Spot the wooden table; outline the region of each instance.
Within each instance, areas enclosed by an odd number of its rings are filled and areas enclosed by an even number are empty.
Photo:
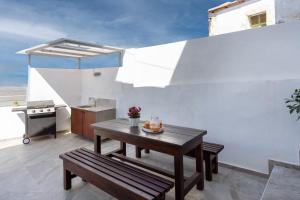
[[[204,189],[203,157],[203,137],[208,131],[202,130],[168,125],[164,125],[164,132],[160,134],[149,134],[141,130],[142,124],[138,127],[133,128],[129,126],[129,121],[126,119],[117,119],[96,123],[91,125],[95,132],[94,149],[96,153],[101,153],[101,137],[109,138],[111,139],[120,141],[120,148],[112,152],[104,154],[111,157],[115,157],[124,161],[144,168],[171,178],[175,179],[175,194],[176,200],[183,200],[185,195],[190,191],[193,186],[197,184],[197,189],[202,190]],[[174,156],[174,173],[140,161],[132,158],[126,157],[126,143],[138,146],[142,148],[153,150],[170,155]],[[184,174],[183,156],[195,148],[196,153],[196,172],[190,177],[185,177]]]

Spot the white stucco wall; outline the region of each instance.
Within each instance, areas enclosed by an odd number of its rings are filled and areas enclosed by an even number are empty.
[[[211,24],[209,28],[209,34],[210,36],[222,34],[239,31],[246,30],[251,28],[248,16],[258,13],[266,11],[267,15],[267,25],[272,25],[280,23],[292,22],[300,19],[300,1],[296,0],[248,0],[248,2],[243,3],[239,5],[229,8],[223,10],[209,15],[211,19]]]
[[[296,20],[300,20],[300,1],[298,0],[275,0],[276,4],[275,3],[276,17],[276,22],[278,23],[291,22]]]
[[[121,91],[121,83],[115,81],[116,79],[117,73],[119,68],[115,67],[111,68],[107,68],[89,69],[85,69],[81,70],[81,104],[85,106],[88,102],[88,98],[91,97],[109,99],[116,99],[116,97]],[[94,76],[94,72],[99,72],[102,74],[99,76]]]
[[[0,107],[0,115],[1,125],[0,140],[4,140],[9,139],[22,137],[22,136],[25,132],[25,126],[24,119],[25,121],[24,114],[22,113],[16,113],[11,111],[12,109],[12,107],[8,106],[6,107]]]
[[[179,42],[176,50],[182,51],[179,55],[174,49],[176,45],[172,44],[143,48],[134,50],[138,61],[134,64],[131,58],[128,64],[124,58],[124,68],[119,71],[118,78],[125,83],[117,101],[118,105],[117,110],[119,117],[126,117],[127,108],[132,105],[138,105],[142,107],[142,119],[149,119],[151,115],[157,115],[166,123],[198,128],[207,129],[208,133],[204,140],[224,144],[225,148],[219,157],[222,162],[262,172],[267,173],[268,159],[273,159],[293,163],[299,163],[298,151],[300,147],[300,127],[299,122],[295,121],[295,116],[290,116],[284,104],[284,100],[300,83],[299,51],[300,45],[299,35],[300,31],[300,23],[285,24],[247,31],[207,38],[186,41],[183,49]],[[163,78],[169,79],[168,75],[162,77],[161,75],[155,76],[155,70],[152,63],[173,63],[177,63],[172,73],[171,80],[167,86],[159,87],[155,84]],[[150,78],[141,86],[142,80],[135,77],[145,77],[150,67],[153,71],[149,72],[154,88],[151,84]],[[142,57],[146,58],[149,52],[153,61],[145,68],[147,62],[143,62]],[[126,66],[130,70],[136,73],[126,73]],[[156,68],[159,75],[161,66]],[[139,63],[144,63],[141,68]]]
[[[213,14],[209,14],[209,17],[211,17],[211,22],[209,30],[209,34],[210,36],[223,34],[233,32],[250,29],[251,28],[248,16],[262,12],[267,12],[267,25],[271,25],[275,24],[275,4],[274,0],[249,0],[249,1],[233,7],[229,8],[223,10]]]

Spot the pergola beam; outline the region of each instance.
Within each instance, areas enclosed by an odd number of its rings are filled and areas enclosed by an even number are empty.
[[[101,56],[116,53],[122,52],[124,50],[121,48],[114,47],[108,46],[95,44],[78,41],[66,39],[59,39],[49,43],[36,46],[17,52],[17,53],[21,54],[42,55],[69,57],[78,58],[78,57],[85,58],[83,57],[97,56]]]
[[[28,54],[28,65],[31,66],[31,55],[47,56],[62,57],[69,58],[73,58],[77,60],[77,68],[80,69],[81,67],[81,58],[100,56],[112,54],[117,53],[119,54],[119,61],[121,67],[122,63],[122,58],[124,49],[115,47],[95,44],[84,42],[67,39],[59,39],[48,43],[36,46],[17,52],[19,54]]]

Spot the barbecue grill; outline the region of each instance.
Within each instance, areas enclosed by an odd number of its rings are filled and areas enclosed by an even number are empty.
[[[42,101],[31,101],[27,102],[27,106],[26,107],[22,107],[14,108],[11,110],[14,112],[21,111],[25,113],[25,133],[23,136],[23,143],[26,144],[30,143],[30,138],[32,137],[51,134],[52,135],[56,138],[56,110],[63,107],[66,107],[66,105],[55,105],[53,101],[51,100],[46,100]]]

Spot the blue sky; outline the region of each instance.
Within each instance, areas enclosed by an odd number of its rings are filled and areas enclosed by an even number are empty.
[[[14,54],[18,51],[39,44],[60,38],[67,38],[92,42],[126,48],[131,47],[140,47],[183,40],[207,36],[207,10],[224,2],[227,0],[47,0],[0,0],[0,86],[26,85],[27,79],[27,60],[25,56]],[[33,66],[53,67],[62,66],[68,68],[75,66],[73,60],[41,58],[33,57]],[[116,65],[117,60],[114,56],[109,58],[101,58],[85,61],[87,66],[92,67]]]

